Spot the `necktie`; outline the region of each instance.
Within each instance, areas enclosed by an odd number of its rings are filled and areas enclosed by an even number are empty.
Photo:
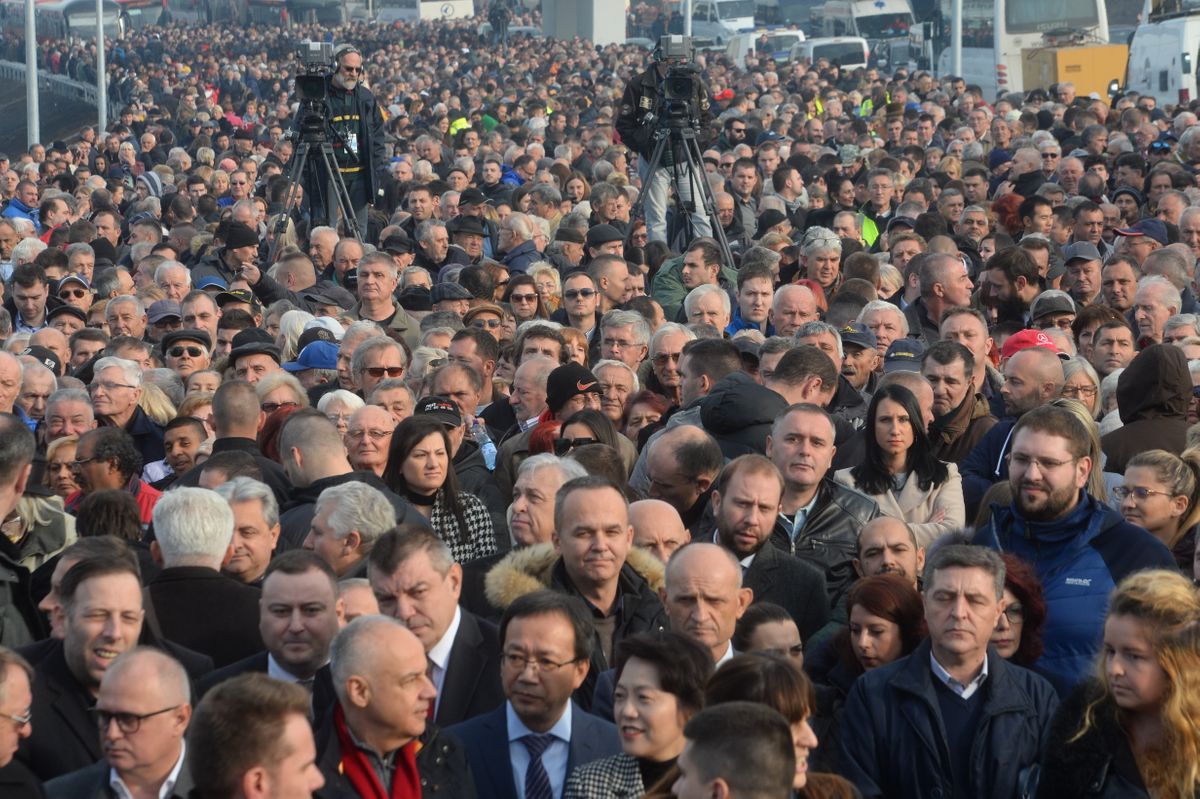
[[[525,782],[525,799],[554,799],[549,777],[542,763],[541,756],[554,739],[552,735],[526,735],[519,739],[526,748],[530,756],[530,761],[526,771]]]

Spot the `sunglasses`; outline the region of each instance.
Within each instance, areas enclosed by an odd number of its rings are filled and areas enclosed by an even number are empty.
[[[472,327],[484,329],[497,329],[501,327],[502,321],[498,319],[474,319],[471,324]]]
[[[1170,144],[1166,142],[1157,141],[1151,143],[1149,147],[1150,152],[1163,153],[1170,151]]]
[[[204,355],[205,351],[199,347],[187,346],[177,346],[172,348],[167,352],[168,357],[177,358],[183,357],[184,354],[192,358],[198,358]]]
[[[589,289],[572,289],[564,292],[564,297],[569,300],[574,300],[580,298],[590,298],[596,294],[596,290],[588,288]]]
[[[261,410],[269,415],[282,408],[294,408],[299,407],[299,403],[294,401],[286,401],[284,402],[265,402],[260,405]]]
[[[535,302],[538,296],[536,293],[530,294],[517,294],[515,293],[510,295],[510,300],[513,302]]]
[[[358,74],[363,72],[365,68],[361,67],[343,66],[340,70],[348,74]]]
[[[73,298],[80,299],[88,295],[88,291],[84,289],[75,289],[71,290],[63,290],[58,293],[58,297],[65,300]]]
[[[559,456],[563,456],[573,448],[587,445],[597,443],[597,439],[584,437],[586,438],[562,439],[555,439],[554,446],[555,454]]]
[[[366,367],[363,371],[374,378],[381,378],[385,375],[394,378],[403,376],[406,367]]]

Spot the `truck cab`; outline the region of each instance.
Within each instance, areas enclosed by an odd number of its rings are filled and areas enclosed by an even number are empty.
[[[694,37],[711,39],[718,44],[725,44],[730,38],[739,33],[753,31],[755,27],[755,0],[696,0],[693,5],[692,18],[692,32]]]

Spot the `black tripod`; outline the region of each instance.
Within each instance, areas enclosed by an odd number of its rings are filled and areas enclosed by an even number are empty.
[[[650,157],[642,192],[630,217],[639,219],[644,209],[646,194],[660,169],[670,169],[670,185],[674,187],[677,200],[677,210],[673,234],[668,234],[668,239],[675,242],[675,250],[681,252],[696,238],[693,216],[696,212],[698,201],[709,219],[713,234],[721,249],[725,264],[732,267],[734,263],[729,244],[715,212],[715,200],[705,175],[701,150],[697,138],[696,126],[692,124],[680,124],[673,120],[662,120],[662,125],[655,131],[655,146]],[[670,146],[671,163],[665,166],[662,159]],[[695,197],[694,186],[699,186],[700,198]]]
[[[336,216],[330,212],[330,197],[334,198],[349,232],[356,240],[363,241],[362,233],[349,192],[338,168],[332,145],[322,133],[301,134],[296,144],[289,176],[288,190],[270,253],[270,262],[274,263],[289,219],[301,202],[301,189],[307,196],[310,214],[310,229],[322,225],[335,226]]]

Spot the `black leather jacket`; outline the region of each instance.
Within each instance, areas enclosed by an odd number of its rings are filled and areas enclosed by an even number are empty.
[[[869,521],[880,515],[877,503],[868,496],[835,482],[827,475],[818,489],[817,501],[797,539],[792,541],[789,528],[778,518],[769,541],[778,548],[809,562],[824,571],[831,605],[835,605],[856,578],[852,562],[857,555],[857,539],[859,531]]]

